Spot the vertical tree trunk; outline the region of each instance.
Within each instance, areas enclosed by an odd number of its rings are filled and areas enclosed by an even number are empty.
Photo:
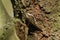
[[[0,40],[60,40],[60,0],[0,0]],[[14,23],[13,21],[14,18]]]

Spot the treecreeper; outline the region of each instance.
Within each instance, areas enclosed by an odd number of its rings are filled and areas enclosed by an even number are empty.
[[[11,1],[13,8],[14,16],[16,20],[15,23],[16,33],[19,39],[22,40],[53,40],[52,36],[53,36],[56,34],[53,35],[53,32],[51,31],[53,27],[55,22],[56,22],[56,17],[54,16],[58,15],[55,13],[57,13],[56,9],[57,11],[57,2],[59,1],[55,0],[11,0]],[[56,39],[55,38],[55,40],[56,40]]]

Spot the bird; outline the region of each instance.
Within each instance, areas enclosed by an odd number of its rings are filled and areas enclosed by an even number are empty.
[[[35,24],[36,20],[33,14],[30,13],[26,13],[26,18],[33,24]]]

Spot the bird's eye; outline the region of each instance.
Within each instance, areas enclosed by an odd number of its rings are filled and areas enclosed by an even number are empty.
[[[26,0],[26,2],[29,2],[29,0]]]

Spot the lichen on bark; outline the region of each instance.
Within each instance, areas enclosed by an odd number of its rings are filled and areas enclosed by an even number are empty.
[[[59,28],[60,24],[59,26],[60,21],[59,17],[60,19],[59,15],[60,17],[60,13],[59,9],[60,11],[59,7],[60,8],[59,4],[60,6],[59,1],[60,0],[36,0],[38,1],[34,0],[11,0],[13,6],[14,12],[14,16],[15,18],[21,20],[18,22],[17,20],[16,24],[17,23],[16,29],[17,35],[20,39],[20,40],[60,40],[59,36],[59,32],[60,26]],[[21,22],[20,23],[20,21],[21,21]],[[24,25],[23,26],[23,24],[24,24]],[[22,28],[22,29],[21,30],[21,28]],[[26,29],[27,28],[29,29]],[[27,31],[27,32],[26,33],[26,31]],[[25,36],[25,37],[24,38],[24,36]],[[36,38],[37,39],[35,39],[35,38]]]

